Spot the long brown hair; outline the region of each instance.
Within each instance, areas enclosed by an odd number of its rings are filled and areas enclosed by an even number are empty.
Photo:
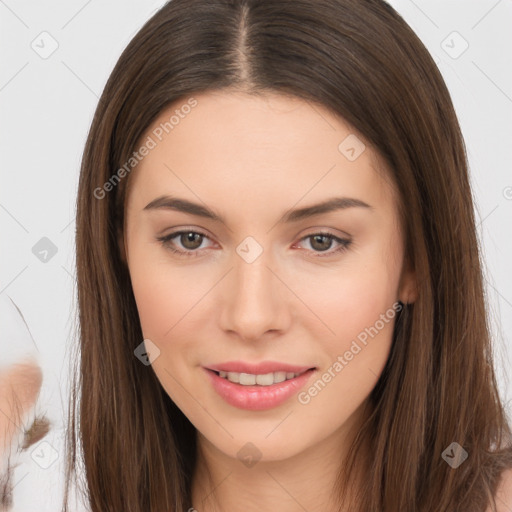
[[[92,511],[157,512],[187,510],[191,505],[191,482],[195,461],[195,429],[164,391],[150,366],[142,365],[133,352],[143,339],[126,264],[119,249],[129,171],[118,173],[136,150],[144,132],[167,105],[208,90],[242,90],[251,94],[278,92],[325,106],[351,124],[386,162],[400,198],[400,218],[405,238],[405,261],[416,271],[418,299],[404,308],[396,321],[390,358],[371,396],[372,412],[358,434],[340,476],[340,499],[363,442],[371,445],[372,459],[352,510],[392,512],[483,511],[492,500],[502,469],[512,467],[511,431],[500,398],[493,368],[491,340],[464,143],[447,87],[427,50],[403,19],[383,0],[171,0],[142,27],[123,52],[104,89],[91,126],[83,156],[77,202],[76,262],[79,317],[79,342],[69,421],[67,484],[82,456],[86,475],[82,490]],[[456,470],[445,461],[441,454],[456,441],[469,456]]]

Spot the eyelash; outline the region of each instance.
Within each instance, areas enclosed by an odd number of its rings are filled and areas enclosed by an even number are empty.
[[[170,245],[171,240],[183,234],[187,234],[191,233],[199,235],[205,238],[209,238],[206,234],[199,231],[189,230],[180,230],[161,237],[157,237],[157,239],[166,249],[179,256],[188,257],[197,257],[200,250],[197,249],[193,250],[180,250],[175,248]],[[335,241],[341,245],[333,251],[313,251],[317,255],[313,257],[325,257],[346,251],[351,244],[353,240],[340,238],[328,232],[316,232],[299,239],[302,241],[315,236],[324,236],[331,240]]]

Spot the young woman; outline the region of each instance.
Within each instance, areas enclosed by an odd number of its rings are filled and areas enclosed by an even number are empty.
[[[84,152],[77,202],[77,276],[80,330],[79,361],[71,409],[68,477],[82,457],[85,471],[83,491],[91,511],[283,511],[482,512],[511,510],[512,437],[495,380],[472,200],[463,141],[449,94],[436,66],[417,36],[391,7],[381,0],[201,0],[172,0],[148,21],[123,52],[100,99]]]

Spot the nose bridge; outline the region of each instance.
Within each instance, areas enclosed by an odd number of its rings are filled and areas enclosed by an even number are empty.
[[[234,256],[234,267],[230,275],[229,282],[223,302],[223,310],[221,316],[224,329],[237,332],[242,338],[251,339],[257,339],[269,330],[280,330],[285,328],[286,318],[286,305],[280,288],[282,285],[270,269],[271,258],[270,251],[262,251],[260,255],[253,261],[238,254]]]

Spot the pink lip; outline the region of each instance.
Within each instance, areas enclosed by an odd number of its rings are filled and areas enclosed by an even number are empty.
[[[226,378],[221,377],[211,369],[204,368],[215,390],[226,402],[235,407],[246,410],[257,411],[270,409],[278,406],[282,404],[301,389],[315,372],[315,369],[307,369],[300,375],[292,379],[288,380],[268,386],[264,386],[254,385],[246,386],[228,381]],[[253,372],[256,373],[265,373],[263,372]]]
[[[231,361],[223,363],[205,366],[206,369],[217,371],[221,371],[261,375],[273,372],[284,371],[286,372],[301,373],[313,367],[314,366],[300,366],[284,363],[272,361],[264,361],[257,364],[240,361]]]

